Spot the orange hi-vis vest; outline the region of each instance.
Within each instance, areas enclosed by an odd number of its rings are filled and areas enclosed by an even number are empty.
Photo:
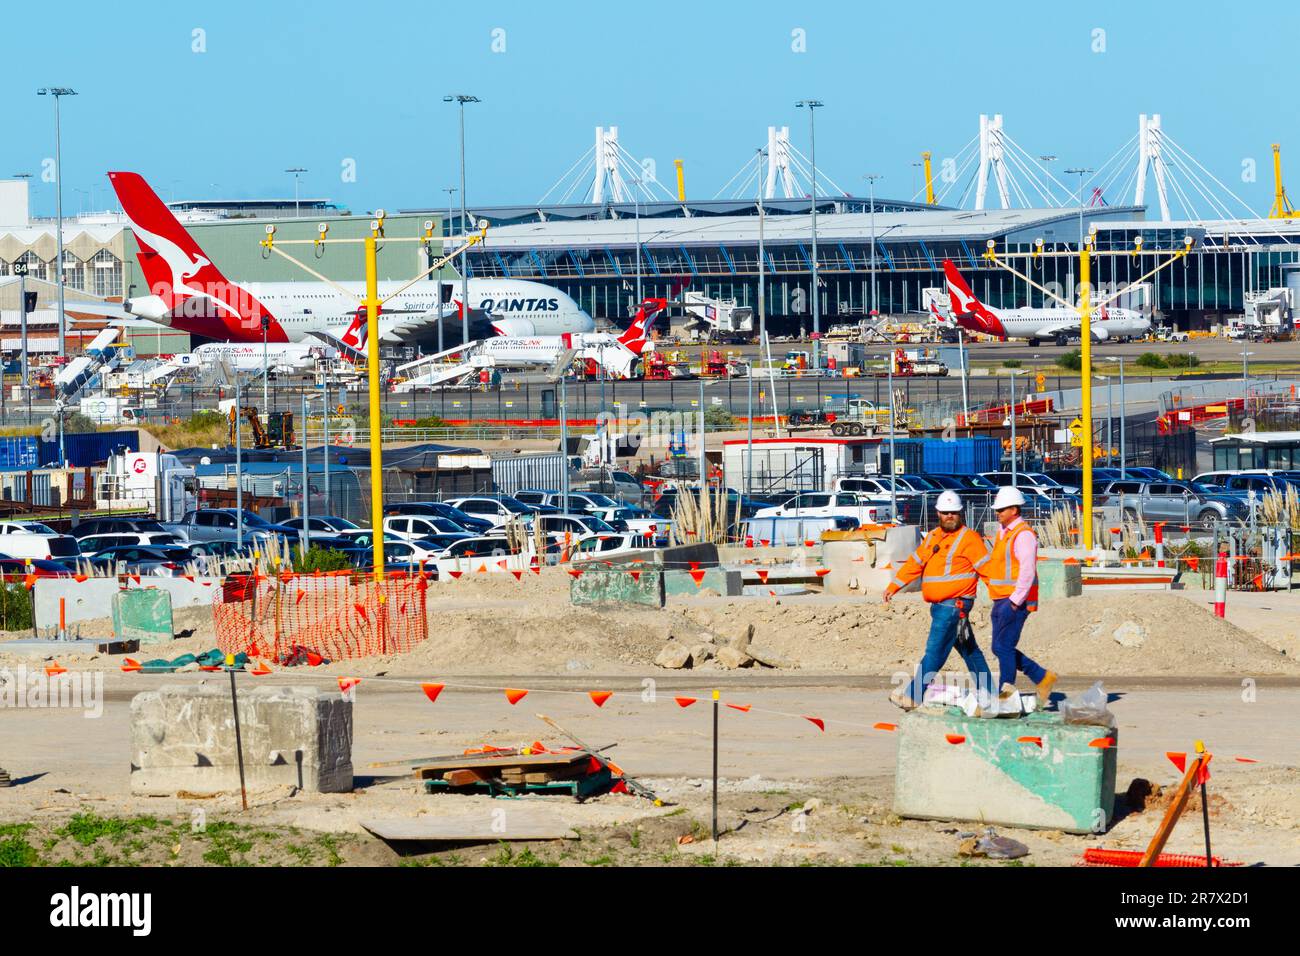
[[[920,546],[897,571],[887,590],[891,595],[920,576],[922,595],[927,602],[935,603],[959,597],[972,597],[976,595],[979,576],[975,565],[989,556],[983,539],[975,532],[965,526],[951,533],[935,528],[926,537]]]
[[[1007,599],[1014,593],[1020,570],[1020,564],[1014,552],[1014,541],[1021,534],[1035,535],[1034,530],[1022,519],[1018,518],[1010,526],[1001,529],[986,560],[976,565],[979,575],[985,580],[991,600]],[[1035,569],[1035,575],[1024,604],[1031,612],[1038,609],[1038,579]]]

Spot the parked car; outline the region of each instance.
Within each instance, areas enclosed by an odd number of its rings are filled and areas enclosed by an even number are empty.
[[[1187,525],[1194,523],[1205,525],[1227,520],[1248,520],[1250,507],[1240,496],[1218,493],[1212,486],[1176,480],[1154,482],[1126,479],[1106,483],[1101,492],[1107,496],[1106,506],[1118,508],[1125,519],[1131,520],[1139,518],[1147,522],[1164,521]]]
[[[93,555],[112,547],[137,546],[155,547],[176,545],[184,543],[175,535],[169,532],[117,532],[80,537],[78,544],[81,555]]]
[[[472,534],[483,534],[489,531],[495,526],[493,522],[484,518],[473,516],[447,502],[409,502],[385,506],[385,516],[407,515],[412,516],[426,516],[448,518]]]
[[[1069,494],[1078,494],[1082,491],[1083,479],[1083,469],[1062,469],[1043,472],[1063,487]],[[1122,474],[1118,468],[1092,468],[1092,476],[1094,489],[1103,481],[1117,480],[1127,476]]]
[[[186,547],[149,547],[129,546],[106,549],[88,560],[91,565],[112,574],[146,575],[168,577],[177,577],[187,573],[186,566],[195,560],[193,553]]]
[[[279,523],[285,527],[292,529],[295,536],[300,535],[305,523],[308,539],[313,541],[318,538],[337,538],[345,532],[357,530],[359,526],[348,520],[340,517],[324,515],[320,516],[311,515],[306,518],[297,516]]]
[[[525,504],[509,495],[483,495],[449,499],[448,504],[472,516],[492,522],[492,528],[500,528],[511,520],[518,519],[530,524],[535,513],[534,507]]]
[[[80,554],[76,538],[60,534],[43,523],[32,521],[2,521],[0,525],[0,552],[14,558],[52,559],[75,558]]]
[[[96,518],[82,521],[72,527],[70,534],[77,539],[108,534],[153,534],[168,533],[159,521],[152,519],[130,518],[114,518]]]
[[[448,518],[433,516],[413,516],[400,515],[384,517],[383,526],[386,535],[390,535],[402,540],[414,540],[437,535],[452,535],[469,536],[469,532],[462,526]]]
[[[580,481],[579,490],[600,493],[615,498],[620,502],[633,506],[642,506],[645,502],[645,488],[638,479],[629,472],[618,470],[609,470],[603,472],[598,479],[590,481]]]
[[[194,543],[212,541],[238,541],[240,512],[232,508],[202,509],[188,512],[180,523],[161,523],[161,529],[172,533],[186,543]],[[273,524],[254,512],[245,509],[242,513],[243,537],[262,546],[272,545],[282,539],[297,539],[298,531],[285,525]]]
[[[641,536],[629,533],[617,533],[609,535],[591,536],[580,541],[575,552],[571,555],[570,560],[575,563],[604,560],[617,555],[638,551],[645,547],[644,540]]]
[[[75,569],[60,561],[41,559],[22,559],[6,556],[0,556],[0,579],[7,583],[24,582],[28,574],[38,577],[71,577],[77,573]]]
[[[619,534],[609,525],[600,519],[589,515],[571,513],[539,515],[536,525],[551,540],[563,544],[567,538],[570,545],[588,537]]]
[[[809,492],[801,493],[779,506],[759,509],[753,517],[760,518],[793,518],[797,517],[816,518],[842,517],[855,519],[859,525],[881,523],[891,520],[889,496],[866,495],[843,491],[839,492]]]

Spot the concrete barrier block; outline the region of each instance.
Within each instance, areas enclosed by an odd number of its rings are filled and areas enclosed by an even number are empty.
[[[214,596],[221,587],[221,577],[195,577],[193,581],[185,577],[170,578],[142,576],[139,584],[132,578],[126,578],[124,587],[128,589],[157,589],[166,591],[170,596],[173,609],[211,606],[214,600]]]
[[[223,673],[216,686],[168,685],[136,695],[131,702],[131,791],[140,794],[168,794],[183,790],[198,793],[230,792],[240,788],[231,692]],[[239,688],[239,714],[246,782],[249,787],[295,786],[310,792],[350,792],[352,788],[352,704],[339,693],[298,686],[247,687]]]
[[[664,573],[648,566],[644,566],[639,572],[632,569],[585,568],[580,576],[570,580],[570,602],[576,606],[615,605],[635,605],[655,607],[663,607],[665,603]]]
[[[688,570],[664,570],[663,575],[665,592],[667,596],[682,595],[693,595],[705,590],[711,590],[722,596],[738,596],[742,594],[743,582],[743,573],[739,570],[729,570],[721,568],[702,568],[693,573]],[[698,574],[700,581],[695,579]]]
[[[117,637],[138,641],[142,644],[154,644],[172,641],[175,634],[170,593],[165,589],[145,589],[121,590],[113,594],[112,611],[114,632]]]
[[[1116,731],[1098,726],[1066,724],[1058,713],[1036,713],[1022,719],[968,718],[956,707],[941,711],[928,708],[906,714],[899,724],[894,809],[899,816],[925,819],[958,820],[1018,827],[1058,829],[1073,833],[1102,832],[1112,817],[1118,748],[1089,746],[1100,738],[1116,739]],[[1042,744],[1018,741],[1022,737],[1038,737]]]
[[[37,578],[33,586],[35,621],[38,628],[58,627],[60,598],[64,599],[65,620],[70,623],[106,618],[110,615],[113,596],[119,591],[116,578],[90,578],[79,582],[72,578]]]
[[[719,565],[719,550],[717,545],[709,543],[671,546],[656,552],[656,560],[664,569],[688,569],[694,564],[700,568],[715,567]]]
[[[1070,597],[1079,597],[1082,593],[1082,584],[1081,565],[1076,561],[1067,562],[1055,559],[1045,559],[1038,562],[1037,569],[1039,584],[1039,603]]]

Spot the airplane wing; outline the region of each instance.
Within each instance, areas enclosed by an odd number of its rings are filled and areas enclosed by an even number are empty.
[[[142,320],[126,311],[121,303],[107,302],[70,302],[65,302],[65,312],[74,314],[93,315],[139,321],[142,325],[153,326],[157,324]]]
[[[320,330],[309,333],[324,343],[334,348],[344,357],[353,364],[364,362],[368,358],[365,350],[345,342],[339,337],[327,331]]]

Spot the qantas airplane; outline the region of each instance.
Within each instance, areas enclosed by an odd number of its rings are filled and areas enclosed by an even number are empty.
[[[550,366],[566,351],[576,352],[577,356],[604,367],[607,372],[619,378],[630,378],[636,362],[648,345],[647,328],[656,315],[668,308],[667,298],[646,298],[626,331],[618,335],[604,332],[568,333],[558,336],[517,337],[505,336],[486,339],[479,347],[475,355],[491,356],[496,365],[513,366],[539,365]]]
[[[128,172],[109,172],[109,178],[128,218],[139,248],[138,259],[151,294],[128,299],[121,305],[125,315],[171,327],[215,341],[261,343],[263,319],[267,322],[266,340],[271,343],[300,342],[317,338],[332,340],[354,338],[363,313],[353,300],[326,283],[305,281],[238,284],[226,278],[139,174]],[[594,332],[595,322],[568,296],[551,286],[524,280],[468,279],[470,307],[469,335],[472,340],[497,335],[528,336]],[[428,337],[444,319],[451,324],[444,335],[459,335],[461,282],[420,282],[385,303],[380,314],[380,340],[387,343],[408,342],[417,335]],[[379,282],[380,299],[399,289],[401,282]],[[364,292],[364,282],[342,282],[338,285],[361,296]]]
[[[1079,335],[1081,326],[1078,310],[1063,307],[1047,308],[1021,308],[994,310],[979,301],[952,261],[945,259],[943,263],[952,319],[962,328],[1005,339],[1026,339],[1031,347],[1037,346],[1040,340],[1053,340],[1059,345],[1067,344],[1069,337]],[[1092,337],[1099,341],[1140,336],[1150,329],[1150,319],[1140,312],[1131,309],[1103,307],[1093,313],[1090,326]],[[938,311],[931,303],[931,312],[938,318]]]

